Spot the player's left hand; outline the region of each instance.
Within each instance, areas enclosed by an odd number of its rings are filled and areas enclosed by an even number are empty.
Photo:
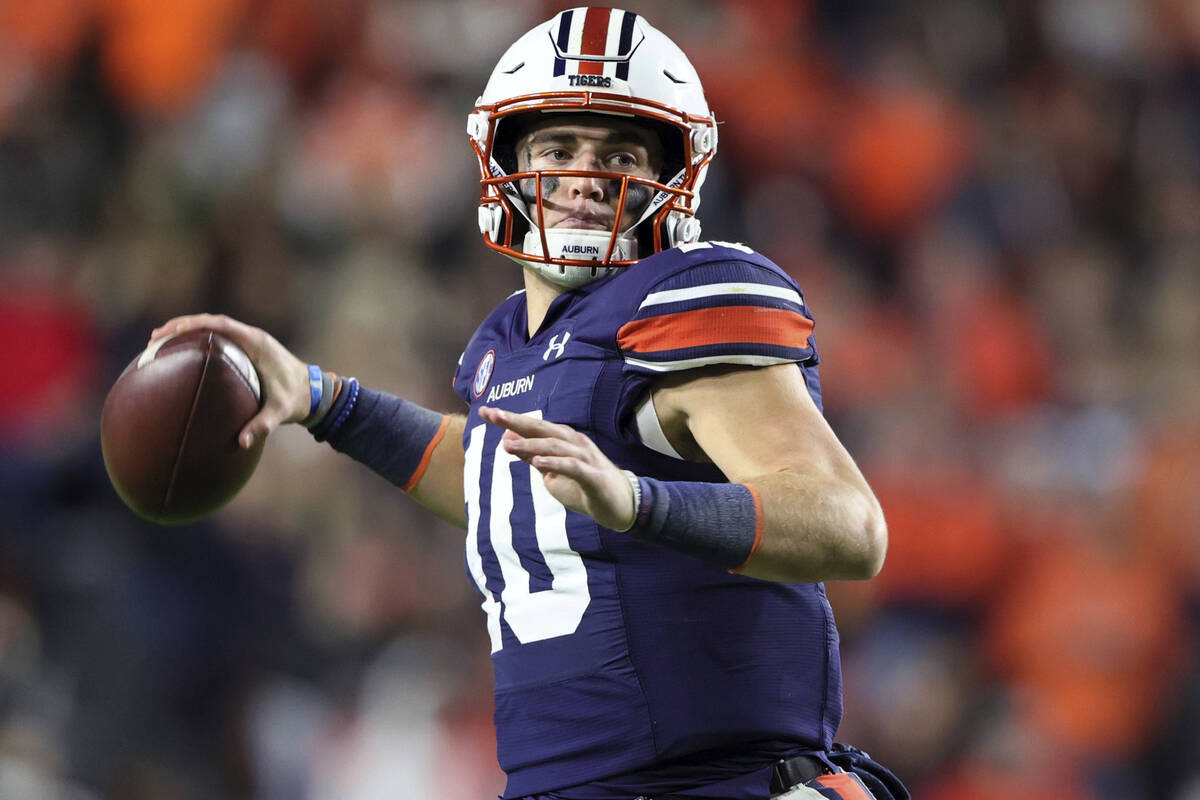
[[[485,406],[479,411],[481,419],[506,429],[501,442],[504,448],[540,472],[547,490],[566,507],[592,517],[604,527],[620,531],[630,528],[635,516],[633,491],[625,474],[585,435],[568,426]]]

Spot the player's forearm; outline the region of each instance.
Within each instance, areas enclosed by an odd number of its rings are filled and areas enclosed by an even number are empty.
[[[878,505],[864,481],[850,479],[843,481],[785,469],[731,483],[664,482],[642,477],[636,478],[634,518],[627,532],[634,537],[682,552],[736,573],[767,580],[796,583],[870,578],[879,572],[886,547],[886,528]]]
[[[440,441],[432,451],[427,467],[416,483],[409,491],[409,495],[425,508],[444,520],[461,527],[466,527],[463,479],[464,463],[464,453],[462,442],[466,419],[464,415],[449,415],[446,428]]]
[[[763,518],[760,547],[739,572],[744,575],[770,580],[792,582],[814,582],[830,580],[855,580],[873,578],[882,567],[887,545],[887,530],[882,510],[868,487],[857,482],[832,477],[814,478],[787,470],[747,481],[759,494]]]
[[[329,410],[325,421],[312,428],[317,440],[326,440],[337,450],[362,463],[411,495],[424,507],[446,520],[465,526],[462,479],[463,461],[461,438],[464,423],[463,418],[434,412],[393,395],[364,388],[351,378],[339,392],[339,397]]]

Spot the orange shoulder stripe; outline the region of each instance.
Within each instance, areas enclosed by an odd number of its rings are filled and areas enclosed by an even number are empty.
[[[813,322],[797,311],[751,306],[724,306],[673,313],[628,322],[618,330],[617,344],[625,351],[643,353],[736,342],[747,342],[787,347],[804,348],[813,329]]]

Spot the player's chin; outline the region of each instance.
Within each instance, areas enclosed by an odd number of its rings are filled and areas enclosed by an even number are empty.
[[[584,231],[598,231],[609,232],[612,230],[611,223],[605,223],[597,221],[580,220],[573,218],[563,220],[549,227],[559,231],[577,230]]]

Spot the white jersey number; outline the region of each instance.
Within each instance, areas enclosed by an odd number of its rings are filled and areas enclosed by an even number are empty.
[[[571,634],[578,628],[590,600],[585,564],[579,554],[570,547],[566,530],[566,509],[546,489],[540,473],[530,468],[497,443],[492,456],[489,526],[491,544],[500,565],[504,586],[498,599],[487,587],[478,538],[481,511],[480,492],[486,424],[480,424],[471,429],[465,454],[464,485],[467,514],[466,556],[469,570],[484,598],[482,606],[486,614],[492,654],[502,649],[501,614],[518,641],[524,644]],[[514,463],[519,479],[528,478],[532,507],[519,517],[534,520],[534,532],[541,555],[552,575],[551,589],[531,591],[529,574],[522,564],[514,547],[511,518],[514,507]],[[541,418],[541,410],[535,410],[528,415]]]

